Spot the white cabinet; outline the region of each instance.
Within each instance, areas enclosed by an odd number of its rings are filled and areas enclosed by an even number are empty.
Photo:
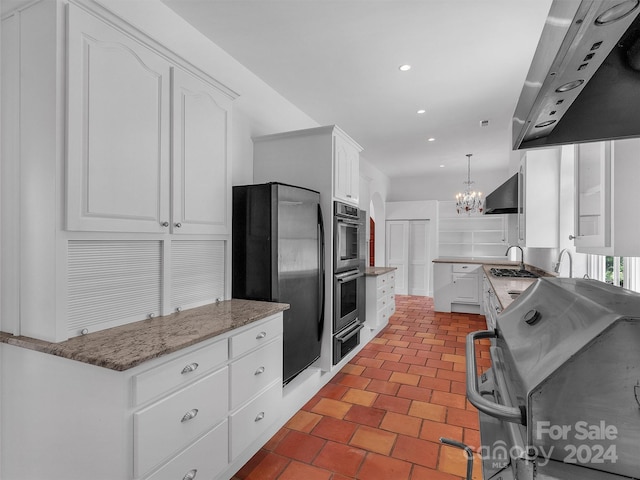
[[[125,371],[116,371],[12,345],[2,344],[2,364],[14,366],[2,372],[2,389],[13,393],[3,399],[2,422],[4,436],[2,445],[3,475],[14,480],[49,478],[112,480],[168,480],[188,478],[227,479],[243,465],[235,460],[250,458],[267,440],[273,429],[287,421],[282,415],[282,314],[279,313],[177,352],[151,360]],[[230,355],[232,344],[245,346]],[[22,410],[26,415],[15,415]]]
[[[92,230],[158,232],[163,231],[162,222],[169,220],[169,175],[170,65],[166,60],[123,33],[77,7],[70,4],[68,26],[68,86],[67,228],[71,230]]]
[[[3,16],[2,67],[2,114],[10,128],[2,128],[3,164],[2,179],[3,233],[3,265],[0,282],[3,286],[2,318],[5,329],[46,341],[62,342],[86,329],[91,332],[210,303],[231,296],[230,224],[231,206],[229,139],[231,103],[237,94],[95,2],[52,1],[31,3]]]
[[[351,142],[340,135],[334,136],[334,197],[346,203],[350,203],[357,206],[359,199],[359,149]]]
[[[483,301],[483,311],[486,319],[487,327],[489,330],[495,329],[496,325],[497,315],[503,310],[493,288],[486,274],[483,273],[482,279]]]
[[[366,308],[365,323],[373,330],[379,330],[388,324],[389,319],[395,312],[395,270],[378,275],[366,275]]]
[[[172,184],[173,188],[172,229],[173,233],[200,234],[227,234],[230,230],[230,194],[231,182],[229,157],[230,107],[230,100],[214,87],[176,67],[173,71],[173,157]]]
[[[633,221],[636,215],[636,205],[629,201],[629,192],[633,192],[637,187],[637,179],[640,175],[640,139],[628,139],[611,141],[588,143],[576,145],[575,179],[576,183],[575,243],[577,252],[613,256],[640,256],[640,244],[637,240],[640,233],[640,223]]]
[[[527,151],[521,161],[518,177],[518,197],[519,211],[517,218],[518,244],[524,247],[535,248],[558,248],[559,220],[559,199],[561,147],[549,149],[539,149]]]
[[[228,232],[230,179],[228,161],[228,143],[230,100],[219,90],[167,61],[164,57],[76,6],[70,4],[68,31],[68,77],[69,87],[68,108],[67,229],[78,231],[157,232],[223,234]],[[170,178],[170,158],[173,166]]]
[[[434,307],[436,311],[451,312],[479,313],[481,301],[481,283],[482,279],[480,275],[481,268],[481,264],[450,263],[434,262]]]

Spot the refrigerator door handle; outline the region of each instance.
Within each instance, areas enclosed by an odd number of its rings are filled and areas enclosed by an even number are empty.
[[[320,267],[318,272],[319,278],[321,296],[320,297],[320,305],[318,323],[318,340],[321,340],[324,326],[325,298],[326,293],[325,278],[325,246],[324,237],[325,233],[324,228],[323,214],[319,202],[317,210],[318,215],[319,243],[319,255]]]

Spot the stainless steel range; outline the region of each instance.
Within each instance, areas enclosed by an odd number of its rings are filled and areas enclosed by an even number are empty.
[[[540,278],[498,317],[496,330],[473,332],[467,338],[467,397],[479,410],[484,480],[590,480],[618,480],[636,478],[640,475],[640,295],[629,291],[593,280],[558,278]],[[476,377],[475,341],[491,337],[491,370]]]

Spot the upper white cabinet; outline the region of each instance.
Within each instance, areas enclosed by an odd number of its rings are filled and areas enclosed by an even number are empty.
[[[341,135],[334,136],[334,197],[338,200],[358,206],[359,196],[359,149],[351,142]]]
[[[611,197],[611,142],[596,142],[576,145],[575,179],[576,183],[575,212],[575,234],[574,243],[579,251],[584,248],[605,248],[611,245],[610,217],[611,209],[610,201]]]
[[[1,281],[3,330],[57,343],[87,331],[91,332],[230,298],[230,241],[231,199],[229,143],[232,101],[237,95],[208,74],[108,10],[101,2],[35,1],[2,16],[2,186],[0,190],[3,224]]]
[[[174,233],[214,234],[226,234],[229,230],[231,212],[229,203],[231,183],[230,168],[228,160],[230,100],[209,84],[181,70],[176,68],[173,77],[173,193],[172,228]]]
[[[293,184],[313,189],[330,198],[358,206],[359,196],[359,154],[362,148],[336,125],[327,126],[263,136],[254,138],[254,178],[256,182],[267,181],[274,181]]]
[[[640,244],[637,239],[640,234],[640,224],[633,220],[637,214],[635,204],[628,201],[629,193],[637,189],[637,180],[640,175],[640,139],[629,139],[581,144],[576,145],[575,177],[576,181],[576,216],[574,242],[577,252],[584,253],[617,256],[640,256]]]
[[[230,215],[228,197],[230,182],[228,162],[228,134],[230,99],[212,86],[168,62],[164,57],[85,11],[70,4],[68,30],[68,108],[67,229],[78,231],[154,232],[226,234]]]
[[[559,220],[559,201],[561,148],[527,150],[521,161],[518,178],[518,197],[519,211],[517,215],[518,221],[518,245],[534,248],[558,248]]]
[[[170,64],[164,59],[112,27],[72,5],[69,9],[68,38],[68,110],[67,229],[76,230],[159,232],[163,230],[162,223],[169,221],[169,160]]]

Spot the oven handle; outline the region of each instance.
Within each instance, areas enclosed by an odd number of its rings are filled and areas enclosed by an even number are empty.
[[[477,382],[477,371],[475,345],[475,341],[480,339],[497,337],[496,331],[492,330],[472,332],[466,336],[466,379],[467,397],[472,405],[489,416],[509,422],[525,425],[526,423],[523,418],[523,413],[519,407],[510,407],[488,400],[479,393]]]
[[[336,335],[335,338],[338,341],[342,343],[350,339],[364,327],[364,324],[357,322],[356,323],[356,324],[351,328],[339,335]]]
[[[340,274],[336,274],[335,276],[337,281],[341,283],[351,281],[353,280],[364,276],[364,273],[358,271],[358,273],[344,272],[346,273]]]

